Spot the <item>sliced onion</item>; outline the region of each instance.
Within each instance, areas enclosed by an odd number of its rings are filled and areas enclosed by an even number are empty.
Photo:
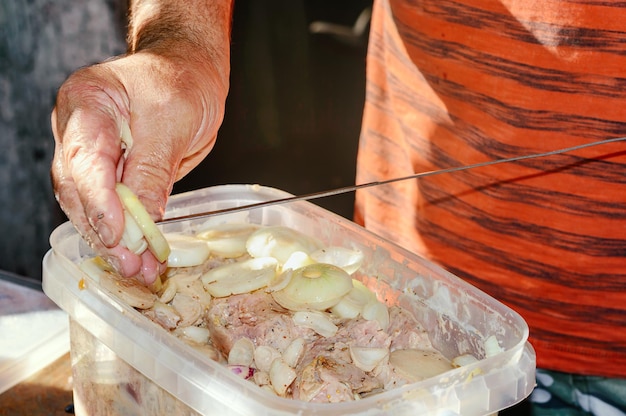
[[[190,284],[200,279],[203,273],[199,268],[192,270],[185,268],[167,268],[164,276],[168,279],[174,279],[179,287],[181,288]]]
[[[280,226],[263,227],[255,232],[247,239],[246,247],[249,254],[253,257],[264,257],[268,256],[276,258],[283,265],[294,252],[300,251],[308,254],[322,247],[322,244],[313,238],[291,228]]]
[[[197,237],[207,241],[207,245],[213,254],[226,258],[236,258],[246,253],[246,243],[251,234],[259,228],[257,224],[239,223],[228,223],[215,226],[196,233]]]
[[[256,368],[264,372],[269,373],[272,362],[276,359],[282,357],[279,351],[269,346],[262,345],[255,348],[254,353],[254,363]]]
[[[189,295],[202,305],[202,306],[206,311],[211,305],[212,296],[206,291],[201,280],[196,280],[190,283],[185,284],[181,284],[181,282],[177,280],[178,293],[185,294]]]
[[[397,373],[401,375],[409,381],[414,382],[436,376],[454,368],[451,363],[437,351],[412,349],[402,349],[391,352],[389,362],[394,368]]]
[[[148,286],[152,293],[158,293],[162,290],[163,284],[162,280],[162,276],[156,276],[156,277],[153,283],[149,285]]]
[[[275,277],[268,282],[267,292],[272,292],[284,289],[288,285],[291,280],[293,276],[293,269],[289,269],[277,274],[276,273]]]
[[[326,337],[330,337],[336,334],[338,328],[326,313],[310,310],[312,311],[299,311],[294,313],[292,318],[295,324],[307,328],[311,329],[320,335]]]
[[[164,282],[161,289],[159,293],[159,301],[164,303],[168,303],[173,300],[174,297],[178,291],[178,286],[175,279],[170,278]]]
[[[176,328],[181,319],[181,318],[177,311],[172,307],[157,300],[152,307],[151,311],[154,317],[154,321],[158,323],[162,326],[167,329],[171,329]]]
[[[363,308],[362,315],[364,319],[369,320],[374,320],[378,322],[382,330],[386,330],[389,326],[390,322],[389,312],[387,306],[377,300],[375,300],[366,304]]]
[[[254,372],[254,381],[256,385],[261,386],[267,386],[271,384],[271,380],[270,380],[268,372],[258,370]],[[274,393],[275,393],[271,387],[270,388],[273,394]]]
[[[294,269],[293,270],[312,264],[317,262],[311,258],[307,253],[301,251],[297,251],[292,253],[282,267],[283,271],[284,270]]]
[[[272,295],[275,301],[287,309],[295,311],[302,310],[325,310],[337,304],[343,296],[349,292],[352,288],[352,279],[343,269],[327,264],[316,263],[294,270],[289,282],[283,289],[272,292]]]
[[[180,317],[180,321],[178,325],[183,326],[190,326],[196,324],[201,318],[204,311],[203,305],[196,299],[190,295],[178,292],[171,301],[171,305],[176,311]]]
[[[361,313],[364,305],[360,305],[352,302],[351,300],[346,297],[344,297],[334,306],[330,309],[333,314],[337,317],[343,319],[354,319],[358,317]]]
[[[295,368],[299,361],[302,357],[304,353],[306,341],[301,337],[293,340],[281,355],[286,364],[293,368]]]
[[[210,252],[209,248],[205,240],[199,239],[191,236],[180,234],[169,233],[164,235],[170,247],[170,253],[168,257],[168,267],[190,267],[199,265],[203,263],[209,258]]]
[[[475,363],[479,361],[477,358],[470,354],[464,354],[454,358],[452,361],[452,364],[457,367],[467,366]]]
[[[242,337],[235,342],[231,348],[228,355],[228,364],[233,365],[252,366],[254,359],[254,353],[255,347],[251,340],[245,337]]]
[[[127,210],[124,210],[125,226],[122,236],[121,243],[132,252],[139,255],[145,251],[148,247],[147,241],[145,239],[142,230]]]
[[[364,306],[373,301],[376,301],[376,295],[360,281],[352,279],[353,287],[338,303],[331,308],[331,312],[336,316],[343,319],[353,319],[357,317],[362,313]]]
[[[263,288],[275,277],[278,265],[277,260],[271,257],[261,257],[224,265],[220,266],[209,271],[201,277],[202,282],[206,290],[214,297],[222,297],[251,292]]]
[[[389,356],[389,350],[386,348],[376,348],[364,347],[350,346],[350,355],[353,361],[354,365],[364,371],[369,372],[373,370],[380,363]]]
[[[498,341],[496,337],[492,335],[485,339],[484,344],[485,354],[486,358],[488,358],[496,355],[504,351],[504,349],[500,346]]]
[[[137,224],[141,229],[149,249],[156,258],[161,262],[165,262],[169,256],[170,250],[169,246],[165,238],[148,213],[143,205],[134,193],[125,185],[121,183],[116,183],[116,191],[124,207],[134,219]]]
[[[173,332],[180,337],[187,339],[199,344],[205,344],[209,342],[210,333],[208,329],[206,328],[194,326],[189,326],[185,327],[179,327]]]
[[[272,386],[278,395],[284,395],[287,389],[296,378],[296,372],[289,366],[280,358],[276,358],[272,363],[270,367],[269,376]]]
[[[314,260],[320,263],[325,263],[332,264],[345,270],[348,274],[352,274],[360,268],[364,259],[364,253],[358,250],[352,250],[344,247],[332,246],[330,247],[323,248],[311,253],[310,257]]]

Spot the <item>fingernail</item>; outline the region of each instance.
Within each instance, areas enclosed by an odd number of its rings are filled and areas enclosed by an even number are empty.
[[[148,286],[154,283],[156,279],[156,275],[155,275],[154,271],[149,271],[145,269],[147,268],[143,268],[141,273],[140,278],[146,286]]]
[[[97,232],[100,239],[105,246],[111,248],[114,244],[114,236],[112,231],[110,227],[104,223],[102,223],[98,225]]]

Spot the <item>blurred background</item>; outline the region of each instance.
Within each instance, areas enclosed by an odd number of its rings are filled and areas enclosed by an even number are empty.
[[[362,0],[236,0],[235,5],[232,44],[231,90],[227,103],[226,115],[216,147],[200,166],[175,186],[174,193],[227,183],[257,183],[282,189],[295,194],[314,192],[354,183],[355,160],[363,101],[368,8],[371,2]],[[41,279],[41,261],[49,247],[48,238],[53,229],[66,220],[55,201],[50,182],[49,170],[54,148],[49,119],[57,89],[68,75],[76,69],[125,52],[126,0],[1,0],[0,6],[0,177],[0,269],[36,279]],[[349,219],[352,215],[353,193],[315,201],[320,205]],[[362,29],[355,34],[351,30],[355,24]]]

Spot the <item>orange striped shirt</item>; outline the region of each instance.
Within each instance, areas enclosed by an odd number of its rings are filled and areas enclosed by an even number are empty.
[[[375,0],[367,65],[366,101],[358,158],[357,183],[388,179],[423,171],[547,151],[626,134],[626,8],[619,3],[537,0]],[[373,231],[437,263],[523,314],[531,329],[530,340],[536,350],[538,367],[583,374],[626,377],[626,143],[618,142],[564,154],[363,189],[357,193],[355,220]]]

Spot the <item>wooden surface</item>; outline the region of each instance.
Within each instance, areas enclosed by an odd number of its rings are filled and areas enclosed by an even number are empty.
[[[71,365],[69,352],[50,365],[21,383],[0,395],[0,416],[19,416],[23,415],[34,416],[42,415],[59,416],[66,416],[72,414],[65,411],[66,407],[72,403]]]

